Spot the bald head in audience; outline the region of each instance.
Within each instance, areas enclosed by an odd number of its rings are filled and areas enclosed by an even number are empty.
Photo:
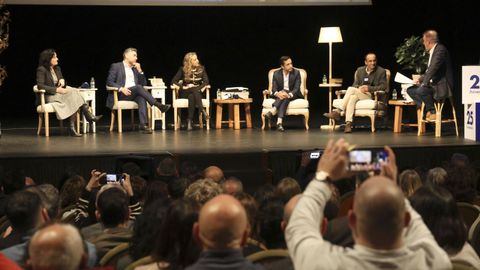
[[[282,231],[286,232],[285,231],[291,216],[296,206],[302,195],[303,194],[298,194],[294,196],[285,204],[284,208],[284,212],[283,219],[281,225]],[[320,230],[323,235],[326,232],[328,220],[324,217],[321,223],[321,224]]]
[[[232,195],[238,192],[243,192],[243,185],[240,179],[239,179],[235,177],[229,177],[229,178],[225,180],[222,184],[222,186],[224,193]]]
[[[204,250],[215,249],[241,249],[244,245],[249,235],[250,231],[245,210],[238,200],[229,195],[219,195],[207,202],[202,208],[199,215],[199,220],[194,226],[194,234],[196,238],[201,244]]]
[[[207,178],[208,178],[218,183],[219,183],[224,180],[224,174],[222,170],[219,167],[215,166],[209,166],[211,167],[207,167],[204,171],[204,177]]]
[[[349,223],[355,243],[376,249],[390,250],[402,247],[402,235],[403,229],[410,223],[410,216],[406,209],[404,195],[398,186],[391,180],[382,176],[378,176],[370,178],[362,184],[355,194],[353,210],[349,212]]]
[[[52,224],[36,232],[31,239],[28,250],[29,254],[29,259],[27,263],[33,270],[73,270],[82,269],[86,260],[83,243],[80,235],[77,229],[71,225],[61,224]]]

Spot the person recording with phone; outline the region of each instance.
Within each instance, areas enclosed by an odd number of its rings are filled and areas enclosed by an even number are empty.
[[[353,85],[347,89],[345,96],[342,99],[341,105],[329,113],[325,113],[324,116],[334,120],[339,121],[343,112],[345,116],[345,126],[344,133],[352,133],[352,128],[353,116],[355,112],[356,103],[361,100],[372,100],[375,91],[385,91],[387,87],[386,74],[385,69],[377,65],[377,56],[373,53],[369,53],[365,55],[365,65],[358,68],[355,73],[355,79]]]
[[[165,105],[156,100],[149,92],[144,89],[147,81],[141,66],[137,61],[137,49],[133,48],[126,48],[123,54],[123,62],[113,63],[110,68],[107,79],[107,86],[118,88],[118,100],[124,100],[135,101],[138,105],[139,118],[140,122],[140,130],[144,133],[150,134],[152,131],[148,124],[148,119],[146,102],[152,106],[156,106],[163,113],[170,109],[171,105],[167,104]],[[106,104],[108,108],[113,109],[114,103],[114,97],[111,90],[109,93]]]
[[[58,66],[59,59],[55,50],[51,49],[46,49],[40,53],[39,64],[36,73],[36,77],[37,89],[45,91],[45,96],[46,102],[50,104],[54,107],[57,119],[62,120],[69,118],[70,122],[69,130],[71,136],[79,137],[83,136],[75,130],[75,113],[79,110],[84,115],[88,122],[97,122],[102,116],[96,116],[92,114],[88,105],[80,94],[78,89],[67,86],[59,65]]]

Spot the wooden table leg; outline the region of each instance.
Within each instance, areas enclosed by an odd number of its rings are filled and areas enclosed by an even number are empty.
[[[394,133],[399,133],[401,132],[402,114],[402,107],[398,105],[396,106],[395,107],[394,124]]]
[[[219,103],[217,103],[216,110],[216,129],[221,129],[222,119],[223,105]]]
[[[244,106],[245,106],[245,110],[246,126],[248,128],[252,128],[251,115],[250,105],[249,103],[245,103]]]
[[[240,129],[240,104],[234,104],[234,129]]]
[[[229,117],[228,120],[229,118],[228,122],[229,120],[228,124],[229,128],[233,128],[233,121],[234,117],[233,112],[233,104],[228,104],[229,114],[228,112]]]

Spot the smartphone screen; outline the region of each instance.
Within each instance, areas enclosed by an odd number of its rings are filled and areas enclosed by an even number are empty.
[[[106,182],[107,184],[112,183],[123,182],[124,178],[123,180],[123,175],[121,174],[106,174]]]
[[[388,156],[386,151],[382,150],[355,150],[349,152],[349,170],[355,172],[355,171],[359,172],[364,171],[379,171],[382,165],[388,161]]]
[[[310,159],[319,159],[321,155],[321,152],[319,151],[312,151],[310,154]]]

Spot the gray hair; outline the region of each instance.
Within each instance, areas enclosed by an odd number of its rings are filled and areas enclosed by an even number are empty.
[[[207,179],[202,179],[197,181],[193,183],[186,189],[185,193],[185,197],[192,199],[201,205],[205,204],[208,201],[218,195],[222,194],[222,189],[220,185],[214,181],[210,179],[206,178]]]
[[[130,48],[125,49],[123,53],[123,57],[125,57],[125,55],[132,51],[135,52],[137,52],[137,49],[132,47],[128,47]]]
[[[434,30],[428,30],[426,31],[422,34],[432,42],[435,43],[439,42],[439,40],[438,33]]]

